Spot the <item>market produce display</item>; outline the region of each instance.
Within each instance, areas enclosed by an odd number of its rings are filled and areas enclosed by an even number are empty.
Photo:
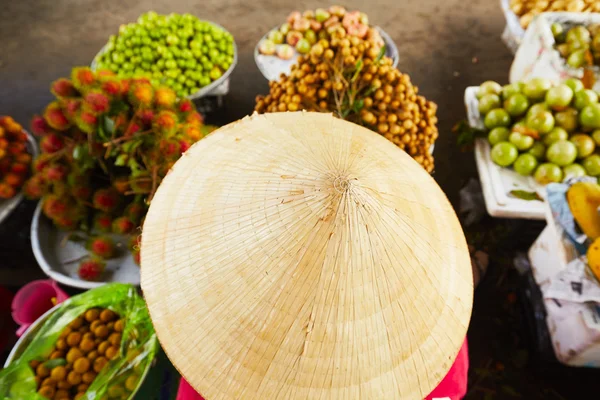
[[[559,182],[568,177],[588,175],[596,177],[600,175],[600,155],[595,151],[600,142],[600,106],[596,92],[585,88],[581,80],[569,79],[555,86],[551,81],[541,78],[535,78],[529,81],[511,84],[503,87],[495,82],[489,81],[482,84],[477,94],[479,110],[483,119],[491,149],[491,160],[501,167],[511,167],[518,173],[524,176],[532,175],[539,184]]]
[[[320,38],[329,41],[333,38],[354,37],[367,40],[380,47],[383,46],[383,39],[376,28],[370,27],[367,15],[359,11],[347,11],[343,6],[335,5],[327,9],[321,8],[314,10],[308,10],[303,12],[295,11],[288,16],[287,21],[277,28],[271,31],[259,44],[258,48],[260,53],[264,55],[274,55],[285,60],[291,59],[297,54],[307,54]]]
[[[270,94],[257,97],[255,109],[258,113],[303,110],[325,112],[332,112],[339,117],[364,126],[381,134],[408,153],[430,173],[434,170],[434,162],[430,149],[438,136],[436,111],[437,105],[418,94],[418,88],[411,83],[409,76],[392,67],[392,60],[384,55],[384,48],[375,43],[355,37],[339,37],[334,35],[330,40],[321,39],[311,48],[310,53],[300,57],[289,76],[282,76],[279,81],[270,81]]]
[[[207,21],[203,21],[190,14],[177,14],[161,15],[151,11],[140,16],[137,22],[121,26],[118,35],[110,37],[108,42],[96,59],[94,66],[96,70],[104,69],[112,71],[125,78],[136,77],[148,77],[154,85],[161,84],[173,89],[180,98],[192,95],[217,80],[233,66],[235,54],[235,43],[232,35],[221,27]]]
[[[510,9],[519,17],[519,21],[522,27],[526,29],[535,16],[544,12],[559,12],[563,11],[570,12],[580,12],[584,13],[589,12],[600,12],[600,3],[595,0],[546,0],[542,1],[538,0],[510,0]]]
[[[119,356],[122,337],[125,321],[112,311],[108,309],[91,308],[71,322],[61,333],[48,358],[41,360],[33,360],[28,364],[35,371],[38,393],[49,399],[81,399],[98,374],[105,368],[109,361]],[[134,390],[137,384],[137,378],[133,375],[130,383],[123,388],[111,389],[110,397],[120,396],[126,393],[125,388],[129,391]]]
[[[588,26],[578,25],[570,27],[560,23],[553,23],[551,27],[556,43],[555,47],[564,58],[569,66],[576,68],[588,67],[594,65],[600,65],[600,25],[592,25]]]
[[[56,99],[47,106],[42,116],[35,116],[32,121],[32,131],[40,137],[41,154],[33,161],[33,175],[26,183],[23,189],[25,196],[34,199],[41,199],[43,212],[59,228],[74,232],[72,239],[84,242],[91,256],[80,262],[79,277],[86,280],[100,280],[104,270],[105,260],[114,256],[117,252],[130,250],[139,264],[138,228],[142,223],[149,203],[161,180],[180,156],[194,142],[203,137],[207,130],[203,125],[203,119],[189,100],[177,100],[174,90],[164,87],[153,87],[146,78],[121,79],[109,71],[92,72],[89,68],[74,68],[70,79],[61,78],[52,84],[52,91]],[[118,249],[108,233],[131,236],[130,249]]]
[[[29,175],[31,159],[32,158],[27,149],[27,135],[20,124],[16,123],[10,116],[0,116],[0,199],[8,199],[12,198],[19,192],[21,187]]]

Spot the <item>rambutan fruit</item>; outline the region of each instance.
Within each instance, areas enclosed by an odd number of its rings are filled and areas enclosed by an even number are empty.
[[[139,266],[141,265],[141,251],[137,250],[139,251],[133,251],[132,254],[133,258],[135,263]]]
[[[115,179],[113,183],[113,187],[117,190],[116,191],[122,194],[126,192],[130,189],[129,180],[130,179],[126,176],[120,176]]]
[[[79,221],[76,220],[72,218],[72,217],[68,215],[63,215],[65,216],[60,216],[53,219],[54,224],[60,229],[67,231],[71,231],[76,229]]]
[[[116,77],[116,75],[113,71],[106,69],[101,69],[96,72],[96,76],[101,80],[111,79],[112,78]]]
[[[159,147],[162,155],[165,157],[169,158],[175,156],[179,156],[180,154],[179,149],[180,151],[180,147],[179,145],[176,141],[172,140],[165,139],[161,139],[159,143]]]
[[[23,192],[25,196],[29,199],[38,199],[42,197],[45,193],[47,189],[48,185],[47,184],[41,175],[35,175],[27,181],[23,187]]]
[[[152,127],[154,131],[160,134],[167,136],[175,131],[178,122],[176,114],[173,111],[163,110],[158,113],[155,117],[153,121]]]
[[[180,140],[179,144],[180,146],[180,153],[184,153],[185,152],[190,148],[190,143],[185,140]]]
[[[101,211],[108,212],[113,211],[118,205],[120,200],[120,196],[118,192],[112,188],[106,188],[104,189],[100,189],[95,192],[93,196],[93,207]]]
[[[84,92],[94,83],[96,78],[94,74],[89,67],[76,67],[72,69],[71,78],[72,83],[77,90]]]
[[[16,189],[12,186],[6,182],[2,182],[1,184],[0,182],[0,199],[9,199],[15,196],[16,194]]]
[[[45,215],[50,218],[53,219],[66,215],[69,205],[65,200],[55,195],[52,194],[47,196],[43,200],[42,209]]]
[[[10,172],[11,168],[11,159],[8,157],[3,157],[5,158],[0,158],[0,173],[5,174]],[[4,156],[5,152],[4,150],[0,149],[0,155]]]
[[[107,94],[112,97],[119,96],[121,93],[121,85],[119,81],[115,80],[108,80],[102,84],[102,90]]]
[[[186,125],[184,129],[184,135],[186,136],[194,142],[200,140],[203,136],[202,132],[199,127],[192,125]]]
[[[63,181],[66,177],[69,171],[65,165],[59,164],[50,164],[43,170],[44,178],[49,182]]]
[[[195,108],[191,100],[187,99],[183,99],[179,104],[179,111],[183,113],[187,113],[195,109]]]
[[[110,237],[106,236],[97,236],[89,239],[87,243],[86,247],[92,254],[101,258],[106,259],[113,257],[115,254],[116,247],[114,241]]]
[[[25,143],[21,142],[14,142],[10,144],[8,148],[8,152],[13,155],[16,155],[27,152],[27,147]]]
[[[25,177],[21,175],[13,174],[15,173],[9,173],[4,176],[3,182],[15,188],[17,188],[21,186],[25,179]]]
[[[27,174],[29,170],[28,164],[17,162],[13,164],[12,165],[10,169],[12,173],[23,176]]]
[[[81,107],[82,103],[82,100],[78,99],[67,99],[63,101],[62,102],[63,110],[66,116],[71,119],[74,120],[77,115],[77,113]]]
[[[9,142],[6,138],[2,137],[0,139],[0,149],[6,149],[8,147],[9,143]]]
[[[33,162],[32,166],[34,171],[39,172],[40,172],[48,166],[51,159],[51,158],[50,154],[44,153],[38,156]]]
[[[72,187],[72,193],[73,197],[79,201],[87,201],[90,197],[92,193],[92,189],[89,186],[85,185],[77,185]]]
[[[112,224],[112,232],[119,234],[126,234],[130,233],[135,229],[135,225],[131,219],[127,217],[123,216],[114,220]]]
[[[81,279],[88,281],[99,281],[101,277],[104,272],[106,265],[104,261],[95,257],[87,258],[80,263],[78,269],[78,274]]]
[[[44,112],[44,117],[48,125],[54,129],[61,131],[68,129],[71,125],[70,121],[67,118],[63,112],[58,102],[55,101],[50,103],[46,108]]]
[[[23,153],[15,156],[15,161],[19,163],[22,163],[28,165],[30,164],[32,160],[32,156],[30,154],[26,153]]]
[[[128,217],[134,222],[139,221],[146,211],[146,208],[142,203],[138,202],[133,202],[126,207],[124,211],[124,216]]]
[[[86,109],[91,110],[92,113],[100,114],[105,113],[109,110],[110,104],[110,100],[107,95],[101,92],[95,91],[89,91],[85,96],[85,101]]]
[[[64,143],[62,138],[58,134],[54,133],[50,133],[42,137],[40,141],[40,147],[43,153],[51,154],[56,152],[64,148]]]
[[[152,110],[147,109],[140,111],[140,119],[142,123],[145,127],[150,127],[154,118],[154,114]]]
[[[73,97],[78,95],[77,91],[70,80],[65,78],[59,78],[52,83],[51,88],[51,92],[57,97]]]
[[[51,132],[52,132],[52,130],[50,126],[49,126],[44,118],[38,115],[36,115],[32,118],[31,123],[31,131],[32,131],[34,135],[41,136],[45,135]]]
[[[204,122],[203,118],[201,114],[197,112],[192,112],[188,114],[187,114],[185,118],[185,122],[188,124],[197,126],[197,127],[201,126]]]
[[[76,125],[77,123],[78,128],[87,133],[92,133],[96,130],[97,122],[97,117],[90,111],[83,109],[75,116]]]
[[[132,85],[129,91],[129,99],[132,104],[138,106],[142,106],[147,107],[151,105],[154,98],[154,90],[151,84],[142,82],[137,82]]]
[[[109,214],[103,213],[99,213],[95,215],[93,225],[94,229],[99,232],[109,232],[111,229],[113,220],[111,216]]]
[[[137,123],[131,122],[133,123],[128,124],[126,131],[124,132],[124,136],[127,137],[131,137],[135,135],[141,128],[140,127]]]
[[[121,93],[124,97],[125,96],[129,93],[129,89],[131,84],[129,80],[127,79],[122,79],[120,82],[121,89]]]
[[[160,87],[156,89],[155,96],[155,102],[158,107],[167,108],[171,108],[175,104],[177,97],[175,91],[167,87]]]

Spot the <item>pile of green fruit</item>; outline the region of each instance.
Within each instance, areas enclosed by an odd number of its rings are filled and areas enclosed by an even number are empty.
[[[232,35],[220,27],[206,21],[202,21],[190,14],[171,14],[166,16],[150,11],[140,16],[137,23],[122,25],[117,36],[111,36],[103,51],[97,57],[94,65],[95,69],[110,70],[125,78],[134,77],[148,77],[154,85],[162,84],[173,89],[180,98],[192,95],[221,77],[234,64],[235,46]]]
[[[477,94],[479,111],[482,116],[491,148],[491,157],[494,163],[503,167],[512,167],[519,174],[525,176],[533,175],[537,182],[541,184],[559,182],[568,177],[582,176],[587,175],[596,177],[600,176],[600,156],[597,152],[597,148],[600,144],[600,107],[598,94],[594,90],[585,89],[581,80],[569,79],[562,84],[554,85],[549,79],[535,78],[529,81],[510,84],[503,87],[494,81],[486,81],[480,86]]]
[[[87,280],[101,280],[106,260],[116,256],[119,251],[110,234],[130,235],[130,250],[139,265],[139,248],[137,227],[142,224],[152,196],[171,167],[192,143],[202,138],[206,132],[202,118],[189,99],[178,100],[174,91],[166,87],[153,87],[146,78],[122,79],[109,71],[92,72],[89,68],[73,68],[71,79],[61,78],[52,84],[51,90],[55,98],[46,108],[42,116],[35,116],[32,121],[31,131],[39,137],[41,153],[33,162],[33,176],[24,184],[24,195],[32,199],[41,199],[43,212],[57,227],[70,232],[78,232],[72,239],[85,240],[91,257],[81,261],[78,271],[80,278]]]
[[[558,52],[565,58],[568,65],[574,68],[580,68],[594,65],[600,65],[600,24],[591,25],[587,27],[582,25],[578,25],[568,28],[563,24],[555,23],[551,25],[551,29],[556,42],[555,46]]]

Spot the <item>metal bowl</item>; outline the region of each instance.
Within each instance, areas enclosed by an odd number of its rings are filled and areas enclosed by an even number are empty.
[[[77,270],[79,260],[89,254],[82,244],[69,241],[67,237],[69,233],[59,230],[42,212],[42,203],[40,202],[35,210],[31,226],[31,237],[32,249],[36,260],[46,275],[55,280],[65,285],[82,289],[91,289],[109,283],[117,282],[140,285],[140,269],[133,259],[131,254],[128,250],[128,238],[121,235],[111,235],[119,250],[119,256],[106,261],[106,269],[103,275],[103,280],[97,282],[85,281],[78,277]]]
[[[222,76],[218,79],[212,82],[208,85],[202,88],[194,94],[187,96],[188,99],[192,100],[200,98],[206,96],[210,95],[217,90],[220,86],[226,82],[233,71],[237,64],[238,58],[238,51],[237,46],[235,40],[233,41],[234,49],[233,61],[228,70],[224,72]],[[90,67],[93,71],[96,71],[99,57],[106,51],[106,45],[101,48],[101,49],[96,55],[93,60]],[[229,33],[227,30],[220,25],[213,22],[207,21],[201,21],[206,22],[225,31]]]
[[[287,75],[290,73],[292,65],[295,64],[300,54],[295,51],[296,55],[289,60],[284,60],[274,55],[264,55],[259,53],[259,46],[261,42],[267,38],[268,34],[267,32],[257,43],[254,50],[254,56],[255,62],[261,73],[268,81],[278,80],[282,73]],[[375,27],[380,34],[385,44],[386,50],[385,55],[393,60],[393,67],[397,66],[399,59],[399,55],[397,47],[389,35],[379,27]]]
[[[0,199],[0,224],[9,216],[23,199],[23,195],[20,190],[13,198],[9,199]],[[27,143],[27,148],[29,153],[34,160],[38,155],[39,151],[38,148],[37,143],[31,134],[27,131],[23,130],[27,135],[28,142]]]

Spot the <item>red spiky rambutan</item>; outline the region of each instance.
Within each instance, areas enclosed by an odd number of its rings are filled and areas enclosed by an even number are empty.
[[[12,173],[20,175],[25,175],[28,173],[29,169],[27,165],[28,164],[16,162],[12,165],[10,169]]]
[[[91,112],[87,110],[83,109],[75,118],[76,123],[79,128],[84,132],[88,133],[92,133],[95,131],[97,124],[97,117]]]
[[[13,142],[8,146],[8,150],[9,154],[15,155],[24,153],[27,151],[27,147],[25,143],[23,142]]]
[[[145,109],[140,112],[140,119],[142,123],[145,127],[150,127],[154,118],[154,113],[153,111],[149,109]]]
[[[50,133],[42,137],[40,141],[40,147],[43,153],[51,154],[56,152],[64,148],[64,143],[62,138],[58,134],[54,133]]]
[[[150,83],[141,82],[137,82],[131,86],[129,93],[129,99],[132,104],[139,106],[150,106],[154,98],[154,90]]]
[[[186,125],[184,129],[184,135],[186,136],[194,142],[200,140],[203,136],[202,132],[199,127],[192,125]]]
[[[112,226],[113,219],[112,218],[109,214],[103,213],[95,214],[93,226],[96,231],[101,232],[109,232]]]
[[[180,143],[180,153],[184,153],[185,152],[190,148],[190,143],[185,140],[180,140],[179,145]]]
[[[131,122],[124,133],[125,138],[126,137],[131,137],[135,135],[141,128],[140,127],[137,123]]]
[[[175,113],[167,110],[163,110],[158,113],[155,117],[153,121],[152,127],[155,131],[164,135],[168,135],[176,129],[177,125],[177,117]]]
[[[179,156],[179,151],[180,147],[178,143],[172,140],[162,139],[159,144],[160,151],[163,156],[168,158],[172,157],[176,155]]]
[[[61,102],[63,109],[63,111],[68,118],[73,119],[76,117],[77,113],[81,107],[82,101],[81,99],[77,98],[76,99],[72,98],[67,98],[69,99],[63,99]]]
[[[119,234],[126,234],[130,233],[135,229],[135,225],[131,219],[127,217],[123,216],[114,220],[112,224],[112,232]]]
[[[9,172],[11,168],[11,161],[9,157],[5,157],[1,159],[0,160],[0,172],[1,174],[5,174]]]
[[[85,91],[94,83],[96,78],[94,74],[89,67],[76,67],[72,69],[71,76],[71,80],[76,89],[80,91]]]
[[[50,218],[53,219],[63,216],[67,213],[69,206],[68,202],[61,198],[56,195],[51,194],[47,196],[43,199],[42,209],[45,215]]]
[[[106,259],[113,257],[115,254],[116,247],[114,241],[110,237],[106,236],[100,236],[89,239],[87,243],[86,248],[93,254],[101,258]]]
[[[115,80],[108,80],[102,84],[102,90],[108,95],[113,97],[117,96],[121,94],[121,85],[119,81]]]
[[[124,211],[124,216],[128,217],[134,222],[139,221],[143,215],[146,211],[146,207],[141,203],[137,202],[133,202],[126,207]]]
[[[116,77],[116,75],[113,71],[105,69],[101,69],[103,70],[98,70],[96,73],[97,77],[101,79],[102,80],[106,79],[110,79]]]
[[[23,191],[24,195],[29,199],[38,199],[42,197],[46,191],[48,186],[47,184],[41,175],[35,175],[24,184]]]
[[[54,224],[60,229],[67,231],[71,231],[76,229],[79,221],[74,219],[72,216],[68,215],[63,215],[65,216],[60,216],[53,219]]]
[[[155,102],[158,107],[171,108],[175,104],[177,97],[175,91],[167,87],[160,87],[156,89],[155,96]]]
[[[9,174],[4,175],[3,181],[7,184],[15,188],[16,188],[20,187],[23,182],[24,182],[25,178],[24,176],[12,173],[7,173]]]
[[[120,82],[121,89],[121,93],[124,97],[125,96],[129,93],[129,89],[131,84],[129,80],[127,79],[122,79]]]
[[[31,155],[27,153],[23,153],[16,156],[15,157],[15,161],[29,165],[31,163],[32,159]]]
[[[79,95],[73,84],[69,79],[64,78],[60,78],[54,81],[51,86],[51,92],[57,97],[73,97]]]
[[[9,199],[15,196],[16,194],[16,189],[12,186],[5,182],[1,182],[3,183],[0,183],[0,199]]]
[[[33,162],[32,166],[34,171],[39,172],[41,172],[48,165],[51,158],[50,154],[47,154],[43,153],[38,156]]]
[[[34,134],[38,136],[42,136],[52,132],[52,130],[50,126],[49,126],[44,118],[38,115],[36,115],[32,118],[31,123],[31,130]]]
[[[43,172],[45,178],[48,182],[52,182],[63,181],[67,175],[69,171],[67,166],[60,164],[51,164],[44,169]]]
[[[105,269],[106,265],[104,261],[100,259],[96,258],[87,258],[80,263],[78,269],[78,274],[81,279],[88,281],[99,281]]]
[[[199,127],[205,123],[201,114],[197,112],[192,112],[188,114],[187,114],[185,118],[185,122],[190,125],[193,125]]]
[[[183,99],[179,104],[179,111],[183,113],[186,113],[191,111],[195,109],[193,104],[191,100],[187,99]]]
[[[118,192],[112,188],[104,188],[96,191],[93,196],[93,207],[97,209],[105,212],[109,212],[114,210],[118,205],[120,200],[120,196]]]
[[[86,94],[85,97],[85,102],[86,108],[94,113],[102,114],[108,111],[110,106],[110,100],[105,94],[101,92],[94,91]]]
[[[88,186],[87,185],[79,184],[80,185],[73,186],[72,189],[72,194],[75,199],[79,201],[87,201],[90,197],[92,193],[92,189]]]
[[[54,129],[61,131],[68,129],[71,125],[70,121],[67,118],[63,112],[58,102],[51,102],[46,108],[44,112],[44,117],[48,125]]]

